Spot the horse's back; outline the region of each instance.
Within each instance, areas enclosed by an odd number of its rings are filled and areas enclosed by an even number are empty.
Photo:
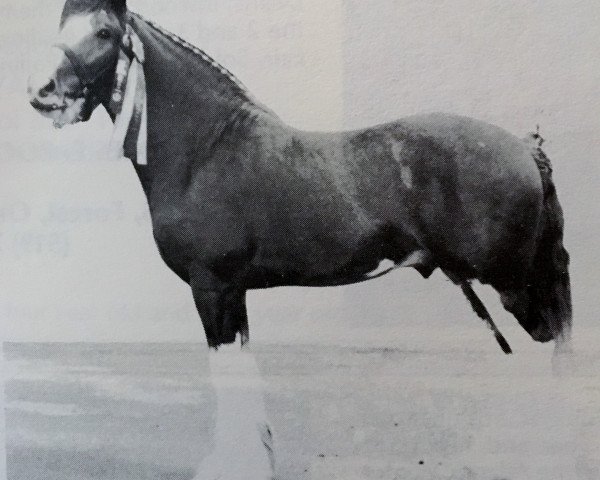
[[[389,160],[397,164],[394,186],[398,192],[399,211],[405,212],[399,222],[410,230],[417,240],[433,254],[440,266],[450,271],[492,282],[506,281],[505,275],[517,277],[524,275],[533,257],[543,201],[541,177],[533,157],[531,145],[498,127],[466,117],[442,114],[427,114],[407,118],[358,133],[355,139],[381,136],[387,146]]]

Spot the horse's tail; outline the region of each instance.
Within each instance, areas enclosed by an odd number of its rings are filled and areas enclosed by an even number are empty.
[[[562,209],[558,200],[552,177],[552,167],[550,161],[541,148],[542,138],[533,136],[530,140],[536,140],[536,144],[532,151],[541,176],[543,191],[543,206],[537,232],[531,266],[527,273],[525,286],[500,291],[503,306],[514,315],[522,326],[534,340],[541,342],[556,340],[558,348],[568,348],[572,325],[572,310],[569,271],[569,255],[563,245],[564,222]]]
[[[550,161],[541,148],[541,137],[539,144],[534,150],[533,155],[539,169],[542,181],[544,198],[543,208],[538,233],[536,251],[527,286],[527,291],[529,298],[528,318],[531,325],[536,325],[537,336],[530,332],[535,340],[542,341],[556,340],[557,344],[562,343],[568,343],[571,334],[572,324],[572,308],[569,269],[569,255],[563,244],[564,221],[562,208],[558,200],[556,189],[552,177],[552,167]]]

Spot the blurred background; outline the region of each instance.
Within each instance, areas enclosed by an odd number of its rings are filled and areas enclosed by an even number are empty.
[[[596,208],[600,145],[600,5],[597,1],[414,0],[327,0],[184,0],[168,3],[146,0],[131,0],[129,7],[207,51],[236,74],[256,96],[294,126],[314,130],[359,128],[424,111],[447,111],[471,116],[499,125],[521,137],[540,125],[547,153],[554,163],[556,183],[566,216],[566,244],[571,254],[577,344],[594,349],[600,339],[597,311],[600,274],[597,239],[600,234],[600,209]],[[0,312],[5,341],[199,341],[205,339],[188,287],[164,266],[154,245],[144,197],[130,163],[106,157],[112,124],[100,108],[89,122],[57,131],[28,105],[25,91],[28,72],[44,61],[56,29],[63,0],[1,0],[3,14],[0,47],[2,102],[0,116]],[[251,334],[258,343],[315,343],[349,345],[439,346],[496,348],[490,334],[470,310],[458,289],[438,273],[426,281],[409,269],[357,286],[323,289],[288,288],[249,293]],[[503,311],[495,294],[485,286],[477,289],[514,348],[548,348],[531,344],[514,319]]]

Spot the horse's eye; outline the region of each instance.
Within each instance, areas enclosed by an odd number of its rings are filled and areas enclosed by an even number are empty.
[[[109,29],[103,28],[97,32],[97,37],[105,40],[110,38],[111,37],[111,33]]]

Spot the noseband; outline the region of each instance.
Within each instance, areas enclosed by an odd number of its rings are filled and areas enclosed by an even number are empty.
[[[91,72],[75,51],[67,45],[63,43],[58,43],[53,45],[53,47],[57,48],[63,51],[63,52],[71,64],[84,90],[89,88],[113,65],[108,65],[95,74]]]

